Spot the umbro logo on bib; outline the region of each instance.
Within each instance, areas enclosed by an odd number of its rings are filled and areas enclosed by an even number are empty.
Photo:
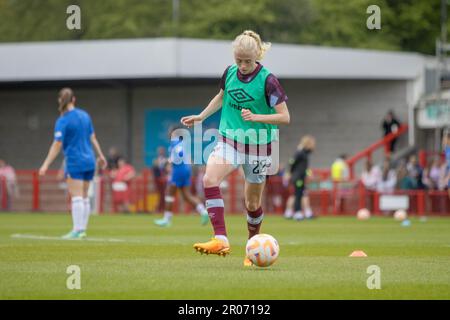
[[[237,103],[242,103],[254,101],[254,98],[248,94],[245,90],[241,89],[236,89],[232,90],[229,90],[228,93]]]

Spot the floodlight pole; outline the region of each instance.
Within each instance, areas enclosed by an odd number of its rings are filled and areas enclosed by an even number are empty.
[[[438,62],[437,75],[437,81],[438,79],[437,88],[438,98],[441,99],[441,77],[445,70],[446,63],[445,59],[446,55],[446,51],[448,50],[446,43],[447,37],[447,0],[441,0],[441,17],[440,21],[441,27],[440,39],[436,40],[436,53]]]
[[[172,19],[173,31],[173,35],[176,39],[179,35],[179,28],[180,8],[180,0],[172,0]]]

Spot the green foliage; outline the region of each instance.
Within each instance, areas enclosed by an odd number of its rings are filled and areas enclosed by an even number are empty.
[[[403,50],[412,51],[416,51],[430,54],[434,54],[435,50],[435,40],[440,37],[440,0],[430,0],[426,1],[418,0],[405,0],[401,1],[395,0],[387,0],[388,4],[391,8],[393,13],[393,18],[388,21],[394,31],[399,41],[399,45]]]
[[[72,0],[0,0],[0,41],[35,41],[58,40],[89,39],[106,39],[148,37],[169,36],[172,26],[171,19],[172,9],[170,1],[160,0],[116,0],[112,1]],[[68,16],[66,12],[67,7],[72,4],[80,6],[81,10],[82,24],[82,30],[68,30],[66,26],[66,20]]]
[[[296,43],[299,39],[299,33],[309,20],[309,0],[286,0],[282,1],[272,0],[263,0],[248,2],[243,2],[239,0],[209,0],[205,6],[205,0],[186,0],[182,2],[181,12],[182,11],[180,36],[202,38],[227,39],[232,39],[239,34],[248,29],[254,30],[261,34],[262,38],[267,41],[286,42]]]
[[[180,0],[179,22],[173,21],[172,0],[0,0],[0,42],[42,41],[88,39],[107,39],[180,36],[181,37],[231,40],[247,28],[257,31],[265,41],[390,50],[415,51],[430,54],[435,52],[435,40],[440,34],[440,0],[256,0],[244,2],[239,0]],[[82,12],[82,30],[67,30],[66,25],[66,8],[72,4],[80,5]],[[365,25],[369,15],[365,11],[370,4],[377,4],[381,9],[381,30],[368,30]]]
[[[391,9],[387,6],[383,0],[376,2],[381,10],[381,30],[371,30],[367,29],[366,22],[369,16],[366,12],[367,7],[374,3],[374,1],[368,0],[336,0],[332,1],[324,0],[313,0],[313,21],[302,34],[301,42],[319,45],[352,47],[391,50],[396,50],[401,49],[398,43],[398,39],[392,29],[391,25],[386,22],[391,19],[392,13]]]

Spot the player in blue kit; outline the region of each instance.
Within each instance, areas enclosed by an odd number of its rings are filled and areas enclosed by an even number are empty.
[[[201,219],[201,224],[204,225],[208,223],[209,219],[208,213],[205,207],[199,199],[190,193],[189,189],[191,182],[192,169],[189,163],[186,163],[187,157],[183,140],[183,137],[176,132],[178,127],[170,128],[170,132],[169,163],[171,167],[171,172],[167,194],[165,197],[165,204],[164,217],[160,219],[154,220],[155,224],[162,227],[170,227],[173,214],[172,209],[176,194],[178,189],[180,189],[184,200],[191,204],[197,211],[200,215]]]
[[[86,233],[90,211],[90,204],[88,196],[88,189],[95,172],[96,166],[96,161],[93,148],[98,156],[98,163],[100,167],[104,169],[107,163],[95,135],[91,119],[88,113],[81,109],[75,107],[76,98],[71,88],[63,88],[59,93],[58,99],[60,116],[56,121],[54,135],[54,139],[47,156],[39,171],[40,176],[44,176],[52,162],[55,160],[62,148],[65,158],[65,176],[71,199],[71,210],[73,223],[73,227],[72,231],[62,237],[68,239],[79,239],[87,237]]]

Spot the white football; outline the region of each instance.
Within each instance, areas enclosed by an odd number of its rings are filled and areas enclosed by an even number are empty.
[[[368,220],[370,218],[371,214],[369,210],[365,208],[362,208],[358,210],[357,215],[357,219],[360,220]]]
[[[279,245],[276,239],[270,235],[266,234],[257,234],[248,240],[246,247],[246,251],[247,257],[251,260],[254,265],[261,267],[267,267],[273,264],[277,260],[279,253]]]
[[[402,209],[398,209],[400,210],[396,210],[394,214],[394,219],[398,221],[403,221],[408,218],[406,217],[408,216],[406,211]]]

